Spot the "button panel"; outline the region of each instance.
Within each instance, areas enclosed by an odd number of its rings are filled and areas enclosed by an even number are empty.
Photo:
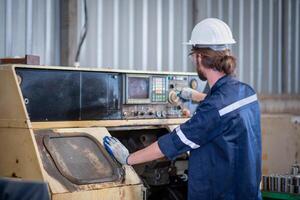
[[[152,102],[160,102],[165,103],[167,100],[167,90],[166,85],[167,87],[167,81],[166,77],[153,77],[152,80]]]

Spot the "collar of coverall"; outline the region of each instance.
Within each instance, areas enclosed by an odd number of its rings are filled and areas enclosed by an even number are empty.
[[[232,76],[228,75],[225,75],[223,76],[219,79],[217,81],[210,90],[210,94],[211,93],[218,89],[218,88],[229,80],[232,79]]]

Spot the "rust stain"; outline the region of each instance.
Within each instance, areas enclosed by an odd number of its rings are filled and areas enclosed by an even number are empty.
[[[124,188],[120,188],[119,186],[118,191],[119,189],[119,194],[120,200],[124,200],[125,198],[125,193],[123,189]]]
[[[268,160],[268,154],[267,153],[263,153],[262,156],[262,160]]]
[[[267,167],[263,166],[262,170],[262,174],[265,175],[269,174],[269,169]]]

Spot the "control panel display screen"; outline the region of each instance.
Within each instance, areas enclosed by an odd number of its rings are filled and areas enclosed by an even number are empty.
[[[148,99],[150,98],[149,89],[150,85],[150,81],[149,77],[128,77],[128,86],[127,84],[128,90],[128,99]]]

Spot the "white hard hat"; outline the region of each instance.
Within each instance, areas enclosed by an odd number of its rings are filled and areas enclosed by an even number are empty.
[[[195,26],[193,30],[191,35],[191,39],[186,43],[184,44],[191,45],[201,48],[202,47],[207,47],[211,48],[215,50],[223,50],[229,48],[229,45],[236,43],[232,35],[232,33],[228,25],[224,22],[223,21],[216,18],[208,18],[203,20]]]

